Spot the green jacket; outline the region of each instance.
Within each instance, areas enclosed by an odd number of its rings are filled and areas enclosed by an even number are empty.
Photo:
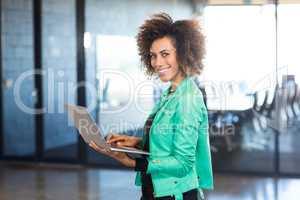
[[[203,99],[202,94],[192,79],[187,77],[178,85],[174,94],[168,96],[168,89],[162,94],[160,100],[153,109],[151,113],[152,114],[157,112],[154,119],[150,130],[149,143],[150,156],[148,158],[148,165],[147,174],[151,174],[154,190],[154,196],[159,197],[163,196],[174,195],[176,200],[182,199],[182,193],[195,188],[204,189],[213,189],[213,179],[210,150],[209,143],[207,111]],[[136,177],[135,184],[141,186],[141,175],[139,171]],[[145,134],[141,143],[144,145],[145,139]]]

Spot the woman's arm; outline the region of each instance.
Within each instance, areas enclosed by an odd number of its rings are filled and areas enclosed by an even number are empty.
[[[196,154],[196,150],[198,138],[199,128],[191,123],[182,124],[183,128],[178,128],[174,134],[173,147],[173,153],[169,156],[163,157],[152,159],[154,158],[148,158],[148,162],[147,171],[148,174],[160,172],[158,173],[164,173],[169,174],[176,177],[182,177],[189,173],[192,169],[194,165],[195,161]]]
[[[174,125],[175,129],[174,138],[172,144],[172,154],[169,156],[156,158],[150,157],[148,159],[148,163],[146,171],[150,174],[159,172],[171,175],[177,177],[182,177],[191,171],[194,165],[196,158],[196,151],[198,140],[208,144],[208,125],[202,124],[208,122],[204,119],[208,116],[205,107],[201,103],[201,99],[195,103],[192,101],[181,101],[178,105],[175,112],[174,121]]]
[[[142,138],[133,136],[129,136],[124,134],[109,134],[107,138],[107,142],[110,144],[114,144],[119,147],[133,147],[140,148],[141,144]]]
[[[135,171],[145,171],[149,174],[158,172],[161,173],[169,174],[176,177],[182,177],[186,175],[192,168],[194,164],[195,160],[195,156],[198,138],[198,133],[200,129],[190,123],[189,124],[181,125],[185,127],[178,128],[175,133],[173,142],[172,147],[173,145],[173,151],[172,155],[153,159],[154,158],[136,158],[136,162]]]
[[[104,149],[104,148],[98,146],[93,142],[92,142],[88,145],[96,151],[100,153],[113,158],[118,161],[124,165],[128,167],[134,168],[136,165],[136,161],[128,156],[126,153],[122,152],[116,152]]]
[[[92,141],[89,145],[95,150],[100,153],[108,156],[113,158],[118,161],[124,165],[128,167],[135,168],[136,166],[136,160],[129,157],[126,153],[120,152],[116,152],[108,150],[105,150],[105,149],[98,146],[93,142]],[[131,136],[115,134],[109,134],[107,138],[107,142],[111,144],[113,143],[119,146],[137,147],[138,145],[142,143],[142,138]]]
[[[142,141],[142,137],[136,137],[136,146],[135,147],[139,149],[142,149],[143,148]]]

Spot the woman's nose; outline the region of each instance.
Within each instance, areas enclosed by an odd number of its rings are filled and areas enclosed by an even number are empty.
[[[154,65],[156,68],[164,65],[164,60],[161,56],[157,56],[157,59],[156,57]]]

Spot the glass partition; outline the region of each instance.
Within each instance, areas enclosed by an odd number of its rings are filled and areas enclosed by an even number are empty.
[[[274,132],[267,122],[272,119],[266,116],[268,111],[267,107],[273,100],[271,94],[275,87],[276,83],[276,63],[275,6],[271,4],[265,4],[261,5],[221,6],[207,6],[204,10],[203,15],[200,19],[204,26],[204,31],[206,35],[207,47],[207,56],[205,62],[205,69],[203,75],[199,77],[200,82],[206,91],[207,105],[209,111],[210,131],[210,135],[214,165],[215,169],[223,171],[239,171],[270,172],[274,171]]]
[[[34,89],[34,81],[33,46],[33,17],[32,0],[27,0],[16,3],[9,0],[1,0],[1,25],[2,55],[1,60],[3,68],[2,69],[1,85],[3,93],[3,119],[1,119],[3,124],[3,130],[4,156],[23,157],[32,157],[35,153],[35,136],[34,107],[36,97],[36,93]]]
[[[191,16],[192,8],[189,2],[181,0],[179,1],[170,0],[164,1],[112,1],[106,2],[102,1],[86,0],[86,29],[85,37],[86,71],[88,84],[94,89],[88,91],[87,97],[88,105],[90,106],[94,118],[102,128],[106,134],[111,131],[125,134],[141,136],[144,123],[149,112],[157,99],[157,92],[162,85],[154,80],[148,80],[141,68],[141,65],[137,51],[135,37],[142,22],[152,14],[165,11],[175,17],[182,18]],[[96,153],[89,149],[88,158],[88,162],[106,165],[114,165],[119,166],[119,164],[111,159]]]
[[[204,95],[209,113],[209,130],[214,169],[218,171],[241,171],[246,172],[298,174],[300,160],[298,144],[300,121],[300,89],[299,85],[300,63],[298,56],[300,41],[299,37],[300,31],[297,21],[300,16],[300,1],[292,1],[278,0],[278,8],[270,1],[224,1],[218,0],[208,1],[207,5],[195,4],[182,0],[148,1],[133,0],[129,1],[107,1],[85,0],[85,27],[84,42],[87,91],[86,97],[88,109],[105,134],[112,132],[138,136],[142,136],[144,122],[150,111],[158,99],[161,92],[168,84],[163,84],[157,79],[147,77],[141,67],[135,39],[139,27],[150,15],[159,11],[169,13],[175,20],[198,16],[206,37],[206,47],[205,70],[195,80]],[[42,0],[42,72],[43,83],[44,129],[44,160],[74,161],[78,159],[78,145],[76,129],[69,123],[64,107],[65,103],[76,103],[78,85],[76,75],[76,0],[58,1]],[[2,75],[3,107],[3,130],[4,156],[13,157],[34,157],[36,149],[35,124],[34,108],[37,96],[34,84],[33,27],[33,0],[18,1],[1,0]],[[121,167],[117,162],[88,148],[87,161],[91,163]],[[276,161],[279,161],[279,171],[276,170]]]
[[[43,78],[43,104],[45,109],[44,120],[44,159],[67,160],[73,160],[77,159],[77,140],[78,136],[75,128],[68,123],[68,117],[64,107],[65,103],[76,103],[76,86],[77,82],[76,73],[76,33],[75,24],[76,20],[75,15],[75,0],[59,1],[61,0],[44,0],[42,4],[42,46]]]
[[[299,36],[300,32],[300,28],[298,25],[298,20],[300,16],[300,1],[294,1],[289,3],[286,1],[280,1],[278,8],[278,63],[279,71],[278,75],[281,91],[280,114],[280,119],[284,125],[280,130],[280,139],[279,148],[280,152],[279,156],[280,160],[280,172],[291,174],[299,174],[300,172],[299,166],[300,162],[300,146],[299,142],[300,136],[299,132],[300,124],[300,90],[299,86],[300,82],[300,60],[298,54],[300,50],[300,40]]]

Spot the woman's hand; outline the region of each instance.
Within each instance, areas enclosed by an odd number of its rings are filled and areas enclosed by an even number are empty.
[[[134,168],[136,164],[135,160],[130,158],[126,153],[120,152],[116,152],[108,150],[107,150],[104,148],[100,147],[93,142],[92,142],[88,145],[98,152],[113,158],[120,162],[124,165],[128,167],[130,167]]]
[[[141,138],[137,137],[124,135],[116,134],[109,134],[107,138],[107,143],[109,144],[116,145],[118,147],[136,147],[141,140]]]

